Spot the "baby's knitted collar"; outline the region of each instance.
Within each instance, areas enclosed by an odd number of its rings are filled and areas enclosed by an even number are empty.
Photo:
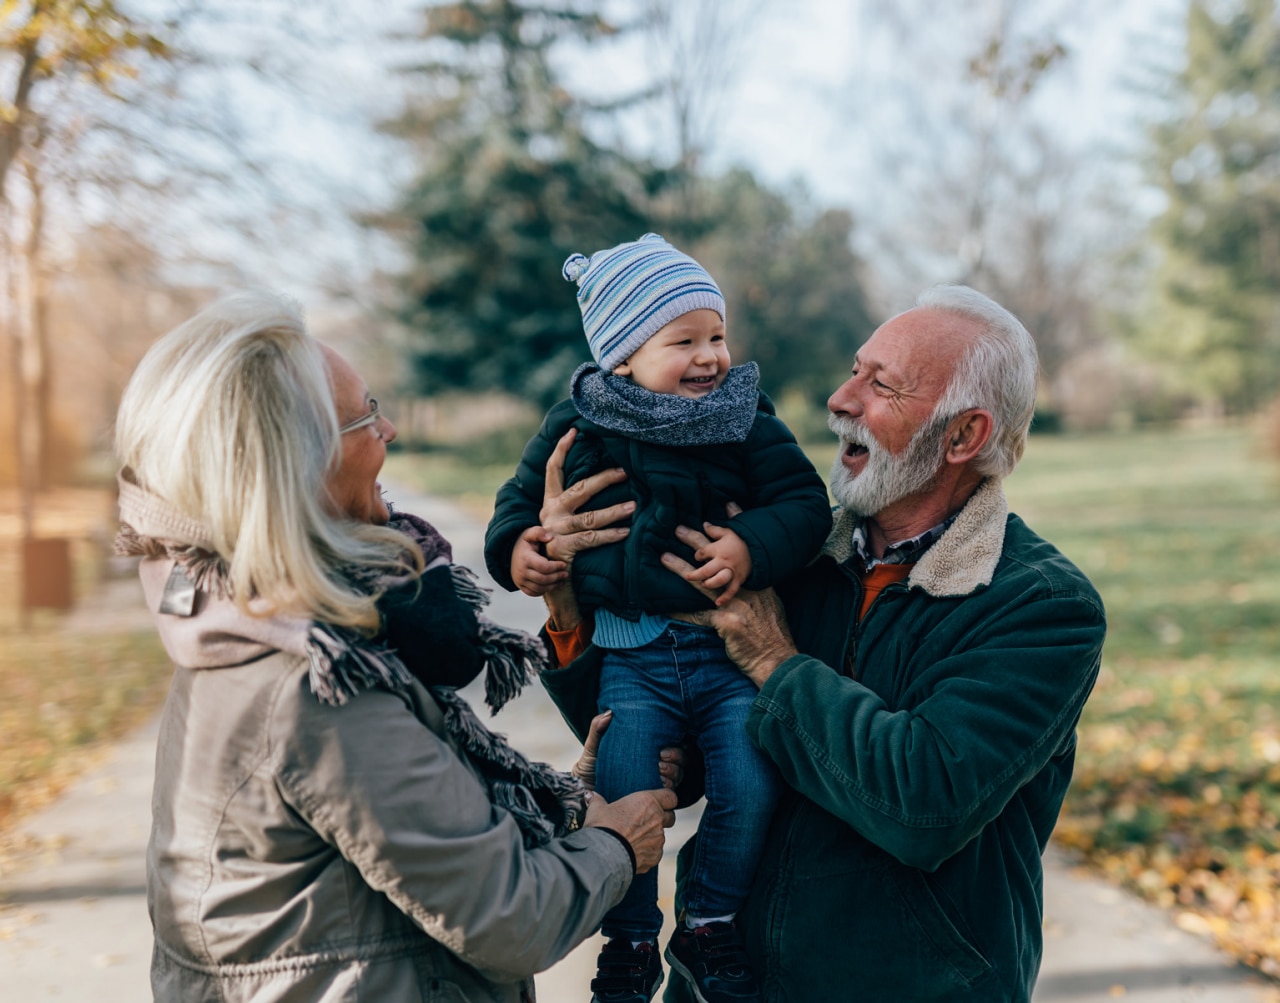
[[[642,441],[671,446],[691,446],[744,442],[754,424],[759,397],[759,369],[755,362],[730,368],[720,387],[700,399],[650,391],[627,378],[604,372],[594,362],[581,365],[571,378],[571,397],[580,414],[597,425]]]

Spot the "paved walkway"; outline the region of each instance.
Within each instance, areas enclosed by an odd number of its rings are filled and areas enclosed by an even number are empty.
[[[26,822],[21,831],[30,848],[18,867],[0,875],[0,1002],[7,1003],[64,1000],[128,1003],[150,999],[147,974],[151,944],[145,899],[144,853],[149,824],[155,729],[154,722],[118,744],[107,761],[80,779],[58,802]],[[1277,987],[1233,963],[1204,940],[1177,928],[1167,914],[1070,867],[1052,851],[1046,865],[1046,950],[1035,1003],[1105,1003],[1119,998],[1143,1003],[1280,1003]],[[492,722],[529,755],[568,768],[577,748],[541,688],[534,686]],[[546,1003],[586,1003],[599,938],[587,942],[555,968],[538,977],[539,998]],[[480,527],[455,506],[396,492],[403,508],[427,515],[454,542],[456,560],[480,570]],[[497,591],[491,611],[499,621],[535,630],[542,620],[539,602]],[[670,923],[674,852],[696,825],[696,816],[684,812],[668,840],[669,858],[662,868],[661,893]],[[67,627],[98,625],[108,616],[101,602],[76,613]],[[117,585],[108,606],[131,601],[137,590],[128,582]]]

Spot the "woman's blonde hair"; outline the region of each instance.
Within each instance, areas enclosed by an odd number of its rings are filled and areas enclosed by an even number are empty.
[[[421,551],[398,531],[342,518],[327,503],[326,477],[341,455],[338,425],[328,371],[320,346],[306,330],[296,303],[268,292],[241,292],[222,298],[158,340],[146,353],[125,390],[116,425],[116,453],[140,486],[204,525],[217,553],[228,562],[231,594],[246,613],[251,598],[257,613],[288,612],[373,632],[380,622],[374,598],[344,580],[343,567],[382,567],[400,574],[421,570]]]

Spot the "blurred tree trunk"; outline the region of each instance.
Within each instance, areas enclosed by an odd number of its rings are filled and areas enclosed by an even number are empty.
[[[45,280],[44,248],[46,217],[45,188],[39,173],[38,162],[40,139],[33,146],[34,156],[24,158],[22,162],[30,199],[29,219],[22,265],[25,276],[26,297],[23,306],[29,363],[26,391],[26,416],[29,423],[28,444],[32,452],[29,469],[31,473],[31,490],[38,491],[49,489],[52,481],[52,399],[51,356],[49,345],[47,284]]]
[[[131,56],[164,57],[169,50],[161,39],[107,0],[10,0],[0,7],[0,60],[6,52],[12,69],[12,90],[0,103],[0,201],[4,208],[8,304],[5,312],[13,362],[16,463],[24,539],[33,536],[34,493],[47,484],[51,378],[47,342],[47,309],[40,268],[46,205],[39,164],[45,136],[44,123],[33,107],[34,96],[52,81],[87,81],[89,85],[111,94],[114,80],[131,72]],[[20,162],[25,166],[24,217],[18,214],[11,169]],[[18,240],[19,218],[26,222],[25,240]]]
[[[259,263],[241,264],[269,244],[278,249],[284,229],[299,224],[313,188],[324,183],[322,170],[282,170],[278,161],[292,154],[257,150],[250,122],[262,123],[261,98],[302,93],[319,50],[337,44],[342,18],[351,19],[333,0],[264,0],[247,6],[183,0],[182,3],[142,4],[122,0],[0,0],[0,208],[4,209],[8,302],[3,305],[0,357],[15,364],[3,390],[16,419],[14,460],[25,492],[46,487],[70,471],[78,431],[59,408],[67,403],[58,387],[66,367],[88,368],[81,355],[104,362],[90,391],[100,412],[103,400],[120,390],[120,369],[132,370],[140,340],[159,333],[138,309],[170,283],[181,292],[195,284],[233,284],[258,265],[257,282],[274,281]],[[55,264],[81,259],[81,242],[106,232],[135,235],[131,244],[165,251],[153,255],[145,293],[131,301],[128,320],[114,325],[105,307],[114,297],[81,306],[57,300],[76,284],[56,281]],[[75,359],[53,350],[71,339],[55,331],[59,316],[86,325]],[[316,261],[323,254],[283,256],[273,250],[269,262]],[[253,117],[239,115],[241,103],[254,100]],[[331,211],[332,192],[324,192],[325,212]]]
[[[38,31],[19,31],[6,47],[11,48],[17,58],[18,66],[14,81],[13,95],[8,101],[7,113],[0,121],[0,198],[6,190],[6,182],[10,168],[22,148],[32,91],[37,79],[39,35]],[[30,19],[24,27],[28,28],[44,16],[44,11],[51,3],[36,1],[31,6]],[[13,4],[6,4],[6,9],[0,16],[5,21],[11,20]]]
[[[677,204],[666,226],[669,236],[678,242],[703,234],[715,222],[707,219],[708,205],[701,188],[704,161],[716,144],[721,102],[734,83],[744,47],[769,0],[745,0],[731,5],[718,0],[641,0],[641,20],[647,41],[647,61],[655,74],[657,94],[666,101],[673,129]]]

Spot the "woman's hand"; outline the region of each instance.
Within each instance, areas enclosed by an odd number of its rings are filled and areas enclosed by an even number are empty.
[[[678,788],[684,779],[685,765],[685,751],[681,746],[665,747],[660,751],[659,766],[660,779],[665,789],[672,790]]]
[[[588,790],[594,790],[598,752],[601,737],[612,722],[612,711],[605,711],[592,719],[582,753],[570,772],[581,781]],[[668,747],[660,751],[658,768],[662,784],[665,789],[671,790],[678,786],[684,776],[684,750],[679,747]]]
[[[590,723],[587,737],[584,743],[581,755],[570,771],[573,776],[579,779],[588,790],[595,791],[596,765],[600,740],[612,720],[612,711],[606,711],[595,716]]]
[[[573,629],[582,621],[570,580],[572,561],[578,552],[625,539],[630,529],[612,525],[631,515],[636,505],[631,501],[584,513],[577,511],[604,489],[626,479],[625,470],[614,468],[591,475],[568,488],[564,488],[564,466],[569,451],[576,438],[576,429],[570,429],[558,442],[547,462],[543,504],[540,514],[540,525],[523,533],[513,554],[513,579],[517,555],[522,555],[523,582],[516,578],[517,585],[526,592],[526,585],[541,590],[530,594],[541,594],[546,602],[553,625],[560,630]],[[529,556],[530,549],[541,558],[541,562],[534,562]]]
[[[674,810],[678,799],[672,790],[660,789],[633,793],[610,803],[598,795],[591,798],[583,827],[602,827],[611,829],[626,839],[635,855],[637,875],[655,867],[661,859],[665,838],[662,830],[674,824]]]

